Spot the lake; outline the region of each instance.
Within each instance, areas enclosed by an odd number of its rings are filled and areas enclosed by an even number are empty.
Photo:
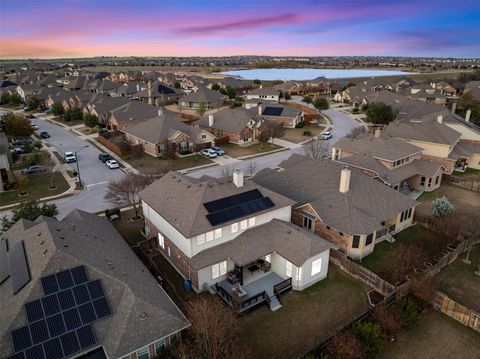
[[[263,80],[299,80],[310,80],[322,76],[330,79],[343,78],[376,77],[383,76],[406,75],[412,74],[410,72],[390,70],[357,69],[324,69],[302,68],[270,68],[268,69],[257,69],[235,70],[221,72],[221,74],[232,76],[239,76],[247,80],[252,80],[256,79]]]

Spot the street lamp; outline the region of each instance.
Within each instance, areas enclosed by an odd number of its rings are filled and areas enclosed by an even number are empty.
[[[89,147],[89,145],[84,145],[86,146],[83,146],[74,152],[75,157],[76,159],[77,171],[78,181],[81,187],[82,184],[80,174],[79,161],[77,157],[77,153],[79,152],[83,149]]]

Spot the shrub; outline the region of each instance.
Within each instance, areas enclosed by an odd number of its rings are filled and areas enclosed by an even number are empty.
[[[389,336],[393,336],[399,332],[401,328],[405,325],[405,319],[403,314],[400,309],[396,306],[390,306],[380,305],[373,310],[372,317],[373,320],[379,323],[382,328]]]
[[[303,135],[306,136],[311,136],[311,131],[307,130],[305,130],[304,132],[303,130]]]
[[[439,217],[442,216],[449,216],[454,214],[455,210],[455,208],[453,204],[444,196],[443,197],[433,200],[431,206],[433,216]]]
[[[404,316],[405,321],[404,325],[408,328],[417,322],[420,318],[420,307],[417,301],[408,297],[404,297],[396,301],[395,305],[400,309]]]
[[[379,354],[385,347],[386,343],[386,338],[379,324],[374,323],[370,322],[361,322],[355,323],[352,327],[352,332],[363,344],[365,351],[365,358],[372,358]]]
[[[362,344],[358,338],[351,333],[347,331],[343,331],[337,333],[334,335],[326,348],[326,352],[328,357],[333,359],[337,358],[348,359],[360,359],[364,358],[363,349]]]
[[[105,216],[108,218],[112,216],[112,215],[116,215],[120,217],[120,213],[121,213],[119,208],[114,208],[110,209],[106,209],[105,212]]]
[[[321,97],[316,100],[315,99],[314,105],[316,109],[321,110],[326,110],[329,108],[329,104],[327,99],[325,97]]]
[[[352,112],[356,114],[357,112],[358,114],[359,110],[358,108],[354,108],[353,107]]]
[[[305,126],[305,122],[302,121],[302,122],[297,123],[295,126],[295,128],[303,128]]]

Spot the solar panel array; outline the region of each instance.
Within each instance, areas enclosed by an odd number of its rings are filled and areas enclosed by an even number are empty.
[[[213,226],[228,222],[233,220],[259,212],[269,208],[274,207],[274,204],[269,197],[265,197],[256,189],[249,191],[217,200],[205,203],[204,206],[207,210],[209,212],[206,217]]]
[[[30,275],[25,253],[24,245],[24,241],[19,241],[13,245],[7,253],[8,261],[8,268],[10,275],[10,279],[13,296],[20,291],[30,280]]]
[[[7,241],[6,239],[2,239],[1,241],[0,239],[0,283],[4,282],[10,275],[10,273],[8,267],[7,245]]]
[[[164,85],[160,84],[159,83],[158,92],[161,94],[166,95],[175,94],[175,91],[172,89]]]
[[[281,107],[266,107],[263,112],[263,115],[268,116],[279,116],[282,114],[283,110],[283,108]]]
[[[26,303],[25,306],[28,322],[26,326],[13,330],[11,334],[15,354],[7,359],[63,359],[91,347],[97,343],[91,324],[112,314],[111,308],[100,280],[90,281],[84,266],[80,266],[41,278],[41,283],[45,294],[42,298]]]

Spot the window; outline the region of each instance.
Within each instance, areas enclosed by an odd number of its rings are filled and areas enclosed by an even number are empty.
[[[211,232],[207,232],[206,235],[206,242],[212,241],[213,239],[213,231],[209,231]]]
[[[241,230],[245,230],[247,227],[247,220],[242,220],[240,223],[240,228]]]
[[[424,186],[425,184],[426,179],[423,175],[420,180],[420,185]]]
[[[344,235],[343,232],[339,232],[339,235],[342,236]]]
[[[168,256],[171,256],[171,252],[170,247],[167,247]]]
[[[271,263],[271,254],[269,254],[265,256],[265,261],[269,263]]]
[[[204,139],[206,139],[206,134],[202,134],[201,138]]]
[[[236,233],[238,230],[238,223],[233,223],[231,226],[231,231],[232,233]]]
[[[205,234],[200,234],[202,235],[198,235],[197,238],[197,244],[204,244],[205,242]]]
[[[401,215],[400,222],[403,222],[405,213],[406,212],[402,212]]]
[[[180,150],[187,150],[188,148],[188,143],[186,141],[182,141],[181,143],[180,141],[179,148],[180,146]]]
[[[302,280],[302,268],[300,267],[297,268],[296,277],[296,281],[298,282]]]
[[[370,234],[366,237],[366,240],[365,245],[367,246],[371,244],[373,240],[373,236],[374,234],[372,233]]]
[[[217,264],[212,265],[212,279],[214,279],[222,275],[225,275],[226,273],[226,267],[227,269],[226,261],[224,261]]]
[[[330,226],[326,226],[326,227],[327,230],[331,230],[331,227]]]
[[[408,212],[408,218],[411,218],[412,214],[412,208],[410,208]]]
[[[352,244],[352,248],[359,248],[360,244],[360,236],[358,235],[354,235],[353,238]]]
[[[311,230],[312,228],[312,219],[308,218],[309,217],[304,217],[303,220],[303,227]]]
[[[311,276],[313,276],[321,272],[322,257],[318,259],[313,261],[312,263],[311,272]]]
[[[170,344],[172,344],[176,342],[178,338],[177,334],[176,333],[171,336],[170,337]]]
[[[162,352],[165,346],[165,339],[161,339],[155,342],[155,353],[156,355],[160,355]]]
[[[437,185],[439,183],[440,177],[441,176],[437,176],[435,180],[435,184]]]
[[[140,359],[149,359],[149,354],[148,347],[146,346],[138,350],[137,351],[137,358]]]
[[[159,246],[163,249],[165,249],[164,240],[164,236],[160,233],[158,233],[158,238]]]
[[[430,177],[428,181],[428,186],[430,187],[432,183],[432,178]]]
[[[253,217],[249,219],[249,224],[248,222],[249,227],[255,226],[256,219],[257,218]]]
[[[221,238],[222,234],[222,228],[219,228],[215,230],[214,235],[215,239]]]
[[[292,263],[291,263],[288,261],[286,261],[286,276],[291,277],[292,275]]]

